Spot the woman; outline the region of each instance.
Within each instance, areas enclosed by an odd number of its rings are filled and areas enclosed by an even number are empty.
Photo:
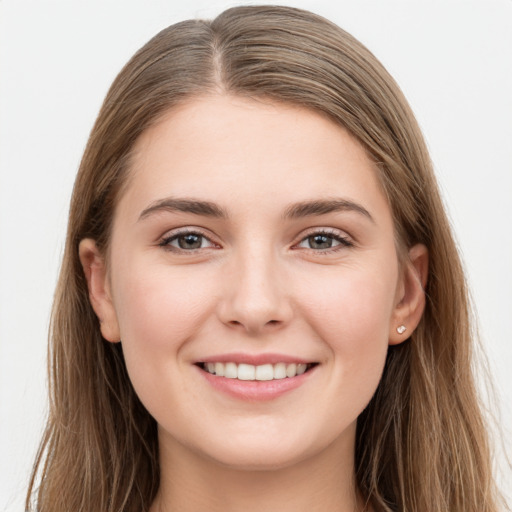
[[[397,85],[371,54],[347,33],[316,15],[285,7],[242,7],[226,11],[211,22],[187,21],[162,31],[133,57],[112,85],[90,137],[75,184],[66,247],[52,323],[52,387],[50,419],[36,467],[41,471],[36,510],[180,511],[195,510],[402,510],[497,511],[486,436],[471,372],[471,336],[465,280],[420,131]]]

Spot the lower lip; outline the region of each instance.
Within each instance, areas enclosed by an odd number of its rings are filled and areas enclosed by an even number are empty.
[[[246,381],[216,376],[198,367],[196,368],[201,374],[215,389],[240,400],[251,401],[263,401],[275,399],[290,391],[294,390],[306,382],[316,370],[316,365],[301,375],[268,381]]]

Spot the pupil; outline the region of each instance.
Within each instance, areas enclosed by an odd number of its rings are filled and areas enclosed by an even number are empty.
[[[316,249],[324,249],[332,247],[332,238],[328,236],[324,235],[316,235],[309,237],[309,239],[310,247]]]
[[[194,234],[187,234],[179,237],[178,242],[180,249],[196,249],[201,247],[201,236]]]

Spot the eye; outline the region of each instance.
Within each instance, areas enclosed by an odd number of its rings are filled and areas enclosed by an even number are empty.
[[[339,233],[331,232],[321,231],[309,234],[308,236],[301,240],[297,247],[309,249],[317,251],[337,250],[346,247],[350,247],[354,245],[349,239]]]
[[[182,231],[165,237],[160,243],[159,245],[168,249],[178,251],[186,251],[188,252],[201,249],[214,247],[217,245],[201,233],[193,231]]]

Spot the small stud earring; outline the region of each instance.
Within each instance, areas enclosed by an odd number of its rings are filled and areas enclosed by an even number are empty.
[[[396,328],[398,329],[396,329],[399,334],[403,334],[406,330],[406,327],[403,325],[400,326]]]

